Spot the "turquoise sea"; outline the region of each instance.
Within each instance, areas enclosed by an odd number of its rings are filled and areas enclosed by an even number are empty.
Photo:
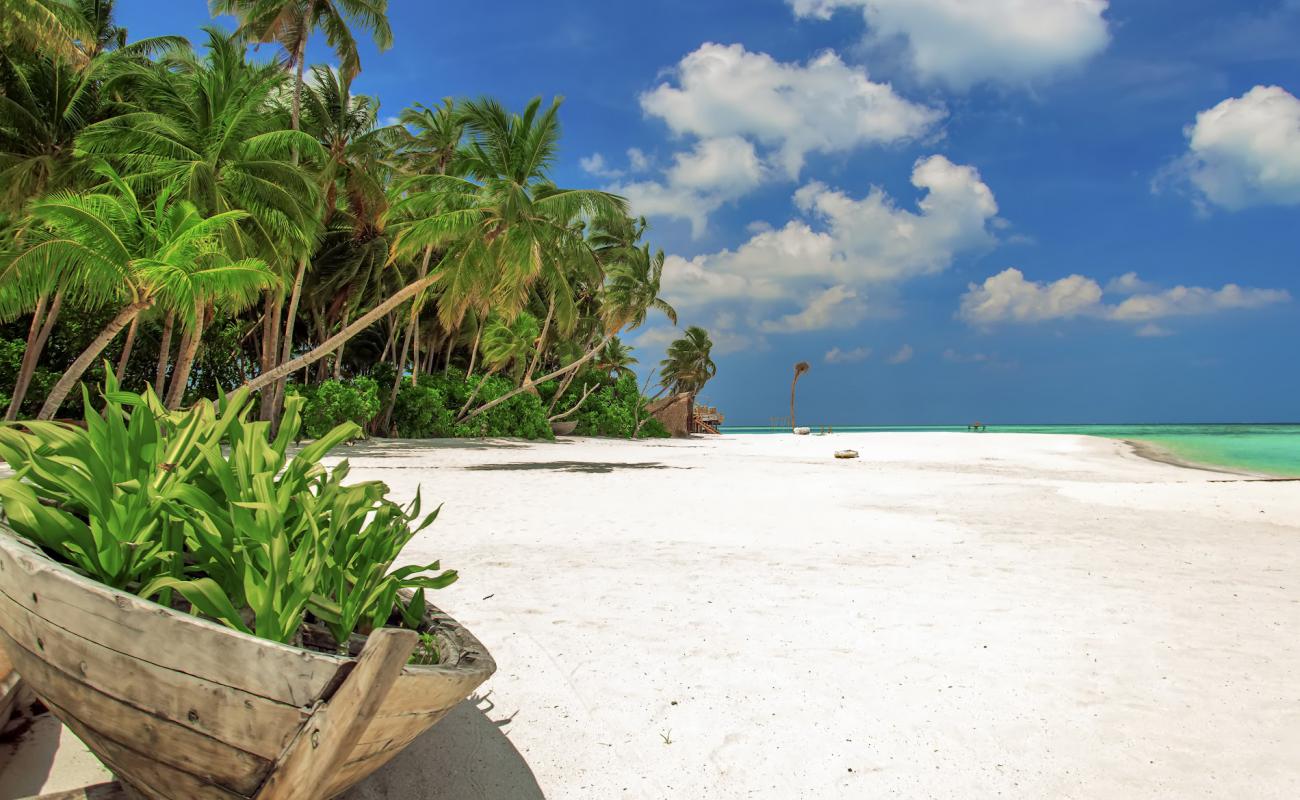
[[[1176,458],[1188,462],[1300,478],[1300,424],[1161,424],[1157,425],[990,425],[987,432],[1070,434],[1078,434],[1145,442],[1165,450]],[[965,426],[834,426],[836,432],[966,431]],[[724,426],[723,433],[754,434],[782,433],[787,431],[762,427]]]

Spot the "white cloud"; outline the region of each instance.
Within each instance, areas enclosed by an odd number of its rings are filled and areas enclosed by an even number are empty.
[[[837,364],[858,363],[863,361],[870,357],[872,353],[871,348],[861,346],[845,350],[836,346],[824,354],[824,361],[829,364]]]
[[[1161,292],[1135,295],[1129,297],[1106,312],[1110,318],[1121,321],[1134,321],[1158,319],[1173,316],[1202,315],[1224,310],[1241,309],[1252,309],[1288,301],[1291,295],[1286,290],[1246,288],[1230,283],[1217,290],[1200,287],[1177,286]]]
[[[671,300],[684,306],[736,299],[758,302],[779,301],[821,285],[852,287],[865,283],[896,281],[945,270],[957,254],[990,246],[995,240],[988,226],[998,210],[994,196],[973,167],[957,165],[938,155],[916,162],[911,182],[925,192],[914,211],[901,208],[882,190],[874,187],[865,198],[857,199],[817,182],[798,189],[794,202],[805,218],[792,220],[782,228],[758,230],[740,247],[687,259],[672,255],[666,261],[664,287]]]
[[[680,219],[691,223],[693,237],[697,238],[704,233],[709,215],[718,208],[745,195],[764,180],[765,170],[752,144],[740,137],[699,140],[692,150],[675,154],[673,165],[666,170],[663,181],[646,180],[612,184],[604,188],[628,198],[634,214]]]
[[[967,293],[962,297],[959,317],[977,324],[988,324],[1007,321],[1028,322],[1067,318],[1094,312],[1101,302],[1102,290],[1095,280],[1078,275],[1072,275],[1050,283],[1027,281],[1018,269],[1010,268],[986,279],[982,285],[970,284]]]
[[[1105,291],[1110,293],[1127,295],[1156,290],[1155,285],[1139,278],[1136,272],[1131,271],[1110,280],[1106,285]]]
[[[905,363],[911,360],[914,355],[914,350],[910,344],[903,344],[900,348],[887,359],[887,363],[891,365],[897,365]]]
[[[1197,114],[1196,121],[1185,130],[1189,151],[1172,168],[1172,177],[1188,179],[1202,200],[1230,210],[1265,204],[1300,205],[1300,100],[1278,86],[1256,86],[1241,97],[1226,99],[1214,107]]]
[[[615,169],[606,163],[604,156],[600,153],[593,153],[592,155],[580,158],[579,162],[582,169],[589,174],[609,179],[613,179],[621,177],[624,173],[622,170]]]
[[[1180,286],[1156,291],[1131,272],[1117,280],[1120,287],[1141,287],[1116,304],[1103,303],[1103,290],[1096,280],[1078,274],[1050,282],[1028,281],[1018,269],[1009,268],[977,284],[970,284],[962,298],[958,316],[973,324],[986,325],[1007,322],[1027,323],[1089,316],[1120,322],[1141,322],[1176,316],[1204,315],[1226,310],[1256,308],[1290,301],[1287,290],[1246,288],[1230,283],[1219,289]],[[1163,335],[1158,326],[1147,326],[1138,331],[1139,336]]]
[[[1154,323],[1149,323],[1135,330],[1135,335],[1139,337],[1149,338],[1166,337],[1173,335],[1172,331]]]
[[[784,315],[778,319],[761,322],[760,327],[764,332],[781,333],[803,332],[833,328],[852,327],[865,316],[867,309],[865,302],[854,289],[843,285],[836,285],[814,295],[800,312]]]
[[[640,149],[635,147],[627,149],[626,153],[629,161],[629,170],[633,172],[643,172],[649,169],[650,163],[649,157]]]
[[[805,64],[781,62],[764,53],[749,52],[741,45],[704,44],[683,58],[674,70],[675,83],[665,82],[640,97],[645,113],[663,119],[674,133],[708,139],[742,136],[774,151],[775,160],[791,178],[797,178],[808,153],[845,152],[866,144],[888,144],[916,139],[928,133],[942,117],[944,112],[902,99],[888,84],[872,82],[864,70],[846,65],[834,52],[826,51]]]
[[[921,79],[942,82],[959,89],[983,82],[1027,83],[1080,64],[1103,50],[1110,40],[1105,18],[1108,0],[787,0],[797,16],[827,19],[839,8],[858,9],[864,14],[870,40],[876,42],[897,38],[905,40],[913,69]]]

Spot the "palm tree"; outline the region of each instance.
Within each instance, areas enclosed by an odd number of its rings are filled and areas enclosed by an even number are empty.
[[[606,344],[604,349],[596,359],[595,366],[602,373],[616,377],[632,373],[631,366],[639,362],[632,354],[633,348],[623,343],[618,337],[614,337]]]
[[[559,140],[558,101],[542,113],[539,97],[528,104],[523,114],[511,115],[493,100],[466,103],[465,122],[473,137],[463,153],[464,176],[435,174],[412,177],[397,187],[391,210],[394,258],[420,259],[427,264],[435,251],[442,255],[434,270],[394,294],[306,354],[259,376],[247,384],[253,391],[322,358],[398,306],[438,282],[441,286],[439,317],[448,330],[456,328],[471,309],[491,307],[510,320],[525,308],[534,284],[541,282],[555,305],[554,319],[563,327],[577,323],[577,311],[567,276],[575,269],[599,270],[593,254],[573,219],[625,213],[625,200],[601,191],[558,189],[548,180]],[[550,378],[525,381],[524,391]],[[582,366],[575,362],[557,374]]]
[[[695,325],[686,329],[682,337],[672,342],[667,349],[665,358],[660,363],[661,383],[675,394],[687,392],[697,395],[710,378],[716,376],[717,368],[711,357],[712,342],[706,330]]]
[[[277,41],[286,51],[286,65],[295,75],[291,115],[291,128],[298,131],[299,126],[306,48],[310,36],[318,30],[323,31],[330,46],[339,57],[341,74],[350,81],[361,69],[358,47],[351,28],[358,27],[369,31],[381,52],[392,45],[392,33],[387,16],[387,0],[211,0],[213,14],[232,14],[240,20],[239,34],[247,39],[263,42]]]
[[[237,210],[248,212],[239,224],[225,228],[225,245],[233,258],[258,258],[270,265],[283,280],[266,293],[261,359],[263,371],[275,365],[278,356],[283,283],[310,252],[318,231],[319,188],[312,172],[299,166],[298,157],[317,165],[325,162],[325,152],[312,135],[285,129],[283,112],[277,102],[286,78],[276,66],[249,63],[243,48],[233,37],[215,29],[207,29],[206,54],[201,58],[191,51],[173,51],[163,63],[139,70],[132,76],[144,108],[89,126],[77,141],[80,150],[107,159],[122,168],[134,186],[149,189],[173,185],[205,215]],[[270,415],[273,397],[263,396],[262,414]],[[170,348],[170,340],[163,342],[163,354]]]
[[[97,169],[107,183],[98,191],[86,193],[59,192],[32,205],[31,216],[35,225],[31,240],[11,266],[17,292],[40,291],[42,276],[57,271],[75,272],[73,301],[90,305],[117,305],[118,312],[64,372],[47,397],[37,418],[51,419],[73,387],[115,337],[145,311],[156,306],[170,310],[185,327],[197,328],[205,304],[229,300],[245,301],[276,280],[263,262],[253,259],[233,261],[225,255],[221,242],[222,232],[246,215],[241,210],[206,216],[172,190],[164,189],[150,205],[143,205],[129,185],[105,165]]]
[[[92,36],[79,3],[74,0],[0,0],[0,51],[12,48],[28,53],[44,53],[76,65],[85,64],[86,54],[80,45]]]
[[[482,346],[483,359],[488,371],[476,384],[457,415],[458,419],[463,418],[489,377],[509,367],[513,369],[515,381],[519,379],[538,338],[539,328],[536,318],[524,311],[508,324],[499,316],[491,317],[483,327]]]
[[[798,381],[801,376],[810,370],[810,364],[804,361],[800,361],[794,365],[794,375],[791,388],[791,407],[790,424],[792,428],[796,426],[795,417],[795,400],[796,386]]]

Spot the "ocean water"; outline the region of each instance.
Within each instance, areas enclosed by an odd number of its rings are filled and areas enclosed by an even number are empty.
[[[1024,433],[1076,434],[1145,442],[1163,449],[1180,460],[1200,464],[1291,477],[1300,477],[1300,424],[1165,424],[1161,425],[991,425],[987,433],[1007,432]],[[966,431],[965,426],[835,426],[836,432]],[[755,434],[784,433],[788,431],[761,427],[724,426],[723,433]]]

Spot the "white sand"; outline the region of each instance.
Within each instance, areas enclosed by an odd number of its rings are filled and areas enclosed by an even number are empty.
[[[1237,477],[1145,461],[1121,443],[1081,436],[899,433],[730,437],[646,443],[579,439],[555,444],[378,442],[350,450],[355,478],[382,478],[405,498],[421,483],[426,500],[447,503],[438,522],[408,548],[411,558],[441,558],[463,578],[435,599],[485,641],[500,665],[476,706],[468,703],[350,798],[784,798],[935,797],[1296,798],[1300,784],[1300,483],[1216,482]],[[835,461],[832,452],[858,449],[861,460]]]

